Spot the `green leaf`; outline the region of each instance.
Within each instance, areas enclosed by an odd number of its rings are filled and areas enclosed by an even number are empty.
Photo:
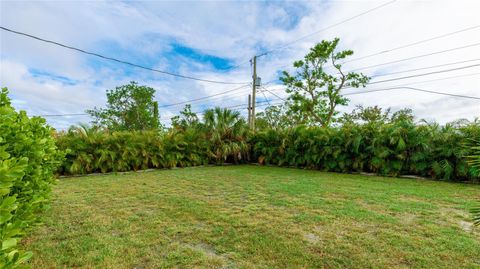
[[[15,238],[9,238],[2,241],[2,250],[5,250],[16,246],[17,244],[17,239]]]

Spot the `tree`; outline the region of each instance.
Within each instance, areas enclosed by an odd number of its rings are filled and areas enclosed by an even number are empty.
[[[107,90],[107,108],[96,108],[92,110],[86,110],[87,113],[94,117],[92,124],[104,126],[113,131],[128,130],[147,130],[158,129],[160,126],[158,111],[158,104],[153,100],[155,92],[153,88],[145,86],[140,86],[135,82],[131,81],[129,84],[117,87],[113,90]]]
[[[473,168],[474,173],[475,173],[480,176],[480,141],[474,141],[473,140],[474,144],[471,148],[473,152],[474,153],[466,158],[468,158],[468,162]],[[476,226],[480,226],[480,204],[479,204],[471,209],[471,213],[473,214],[473,219],[474,223]]]
[[[390,119],[391,109],[389,108],[383,111],[383,109],[377,106],[369,107],[365,107],[361,105],[357,105],[355,109],[350,113],[344,113],[340,119],[339,117],[339,122],[344,123],[360,123],[358,124],[367,123],[387,123]]]
[[[274,106],[269,106],[262,112],[256,113],[256,127],[258,130],[273,129],[277,130],[282,129],[296,125],[292,120],[287,114],[286,107],[283,105],[272,105]]]
[[[173,128],[180,129],[184,130],[190,127],[198,127],[199,123],[199,120],[197,114],[191,111],[191,105],[189,104],[188,103],[180,113],[180,115],[175,116],[171,118]]]
[[[315,45],[305,57],[303,60],[295,61],[293,65],[297,70],[295,74],[291,75],[285,70],[280,79],[287,88],[285,91],[291,95],[288,97],[289,115],[298,117],[301,123],[312,125],[319,125],[326,127],[330,125],[334,118],[338,113],[336,109],[338,105],[347,105],[349,100],[341,95],[341,90],[347,87],[357,88],[364,87],[368,83],[369,78],[360,73],[350,72],[347,73],[342,70],[342,65],[338,62],[352,55],[354,51],[346,50],[339,52],[335,51],[339,41],[337,38],[332,41],[323,41]],[[331,64],[333,72],[326,72],[327,64]]]
[[[247,133],[248,131],[247,124],[238,111],[234,111],[224,108],[217,107],[213,109],[206,110],[204,114],[204,127],[207,139],[210,145],[210,156],[214,158],[219,163],[225,162],[230,157],[235,163],[237,162],[248,153]]]

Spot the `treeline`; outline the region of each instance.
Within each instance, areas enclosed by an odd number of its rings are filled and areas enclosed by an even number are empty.
[[[216,108],[206,111],[204,120],[200,121],[184,111],[181,117],[175,119],[171,128],[163,131],[117,131],[111,132],[102,129],[85,127],[75,128],[57,136],[57,146],[66,152],[66,159],[59,170],[60,174],[79,174],[137,170],[141,169],[183,167],[210,164],[235,163],[255,163],[313,169],[338,172],[367,172],[390,176],[407,175],[415,175],[435,179],[457,181],[478,181],[478,177],[474,168],[467,163],[467,156],[474,155],[472,143],[480,138],[480,123],[476,122],[458,121],[444,125],[415,121],[411,111],[401,111],[391,114],[376,108],[361,108],[342,117],[335,126],[325,127],[301,125],[281,128],[265,127],[252,132],[238,113],[225,109]]]
[[[83,126],[70,128],[67,132],[57,134],[56,138],[58,147],[66,153],[65,160],[58,171],[61,174],[77,174],[117,172],[154,168],[166,168],[195,166],[208,164],[235,163],[248,161],[249,145],[247,141],[248,128],[245,122],[238,112],[220,108],[205,111],[203,121],[199,121],[196,115],[192,116],[188,106],[182,113],[182,117],[174,119],[172,128],[168,130],[161,129],[146,131],[110,131],[104,128]]]
[[[421,123],[415,124],[412,117],[399,117],[387,121],[355,122],[348,122],[336,127],[325,128],[301,126],[289,129],[271,129],[256,133],[251,140],[253,155],[259,163],[283,166],[290,166],[338,172],[369,172],[384,175],[394,176],[403,175],[414,175],[436,179],[459,181],[478,181],[478,174],[474,167],[467,164],[467,156],[474,155],[472,143],[480,138],[480,123],[457,122],[444,125]]]

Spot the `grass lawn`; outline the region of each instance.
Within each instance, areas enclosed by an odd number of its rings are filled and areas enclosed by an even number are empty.
[[[82,177],[61,180],[54,188],[51,209],[44,215],[44,225],[35,228],[32,235],[23,241],[26,248],[33,251],[32,268],[312,268],[480,268],[480,228],[472,231],[468,210],[480,196],[480,186],[421,180],[388,178],[341,174],[286,168],[246,166],[203,167],[124,174]]]

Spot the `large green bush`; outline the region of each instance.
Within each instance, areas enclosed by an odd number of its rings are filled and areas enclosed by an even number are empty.
[[[29,118],[24,111],[18,113],[12,108],[7,95],[8,91],[5,87],[0,93],[0,235],[1,239],[0,260],[0,268],[7,268],[16,267],[29,259],[32,253],[19,250],[17,245],[19,241],[26,232],[37,220],[37,213],[44,208],[50,191],[50,186],[54,181],[54,172],[61,156],[57,150],[52,134],[52,129],[45,125],[45,120],[39,117]]]
[[[473,167],[475,173],[479,176],[480,176],[480,136],[477,140],[473,140],[466,144],[467,148],[471,150],[471,155],[467,156],[467,160],[469,164]],[[479,204],[471,209],[471,214],[472,212],[473,216],[474,225],[479,226],[480,226],[480,202]]]
[[[57,134],[57,144],[59,148],[66,151],[66,159],[59,171],[62,174],[80,174],[138,170],[152,168],[162,168],[183,167],[210,164],[221,164],[227,162],[237,163],[248,159],[249,146],[247,142],[248,128],[238,112],[234,112],[227,109],[216,108],[205,112],[204,123],[197,120],[188,125],[184,118],[176,118],[173,127],[167,131],[160,130],[148,131],[117,131],[111,132],[104,128],[82,126],[70,128],[67,132]],[[184,112],[184,116],[188,113]]]
[[[480,127],[479,123],[461,124],[449,124],[442,126],[435,124],[415,124],[411,118],[401,118],[390,121],[384,121],[361,123],[346,123],[340,126],[327,128],[299,126],[295,128],[282,130],[267,130],[257,133],[251,138],[254,158],[261,163],[284,166],[291,166],[340,172],[370,172],[379,174],[396,176],[403,174],[416,175],[438,179],[464,181],[469,180],[473,181],[478,180],[473,167],[468,165],[464,157],[471,153],[462,144],[470,139],[480,137]]]
[[[110,132],[93,128],[73,128],[66,133],[57,136],[57,144],[59,148],[66,151],[66,159],[58,172],[65,174],[76,174],[117,172],[155,168],[163,168],[182,167],[206,164],[208,162],[206,148],[202,143],[198,133],[189,131],[172,131],[167,133],[155,131],[130,131]]]

